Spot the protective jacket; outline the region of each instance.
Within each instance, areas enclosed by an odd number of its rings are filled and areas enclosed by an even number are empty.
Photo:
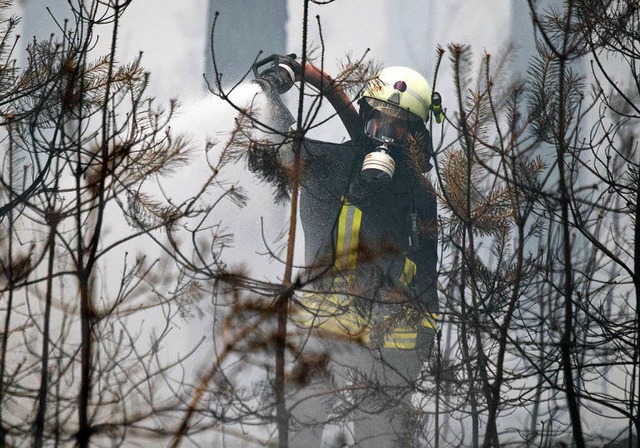
[[[424,177],[413,172],[401,155],[396,155],[397,171],[391,183],[381,188],[362,184],[359,173],[364,155],[372,148],[363,141],[334,144],[307,140],[302,143],[302,169],[300,203],[300,218],[305,237],[305,258],[309,278],[313,280],[314,291],[303,295],[299,301],[299,312],[296,318],[299,324],[358,339],[367,344],[389,348],[428,350],[435,324],[437,309],[436,283],[437,231],[435,198]]]
[[[305,239],[306,283],[312,287],[298,298],[294,321],[300,326],[358,339],[370,346],[410,350],[417,349],[422,353],[428,353],[434,332],[437,309],[436,279],[437,247],[436,199],[423,173],[413,168],[407,154],[400,151],[394,154],[397,169],[390,183],[383,186],[365,184],[359,174],[365,155],[375,148],[375,144],[364,136],[362,123],[351,102],[327,75],[308,64],[305,68],[305,81],[315,86],[334,106],[352,138],[349,142],[337,144],[305,139],[301,142],[300,216]],[[289,117],[276,117],[276,129],[291,124],[291,118],[278,96],[266,90],[275,110]],[[287,138],[277,148],[277,157],[286,166],[292,159],[294,148],[291,140]],[[423,148],[427,154],[431,148]]]

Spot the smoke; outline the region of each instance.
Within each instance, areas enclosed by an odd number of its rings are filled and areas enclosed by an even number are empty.
[[[258,180],[246,167],[246,159],[241,155],[231,163],[223,165],[213,181],[211,190],[200,199],[205,207],[217,202],[227,189],[232,187],[246,196],[246,204],[242,205],[227,196],[214,206],[213,212],[207,219],[209,225],[217,226],[219,231],[232,237],[222,254],[222,259],[229,267],[242,266],[251,275],[263,280],[277,281],[284,267],[273,259],[272,253],[277,253],[282,244],[281,237],[286,227],[287,204],[275,204],[271,188]],[[212,94],[185,101],[171,125],[172,131],[187,136],[191,143],[192,155],[190,163],[163,185],[164,192],[170,192],[171,200],[175,203],[194,197],[211,178],[217,168],[234,130],[239,113],[238,108],[257,112],[260,120],[271,120],[270,107],[260,87],[254,83],[243,83],[231,93],[228,102]],[[255,132],[250,138],[263,138]]]
[[[254,279],[279,283],[284,271],[284,264],[273,256],[281,253],[284,247],[289,211],[289,204],[275,204],[271,187],[263,183],[247,169],[246,158],[241,155],[223,166],[210,184],[209,191],[197,201],[203,209],[216,204],[203,227],[219,234],[231,234],[232,238],[221,252],[221,260],[227,271],[241,271]],[[161,189],[171,202],[180,203],[198,195],[211,178],[236,129],[241,110],[250,108],[258,120],[271,126],[278,121],[278,113],[257,83],[246,82],[240,85],[230,93],[228,102],[213,94],[186,99],[171,123],[171,134],[187,136],[192,149],[190,161],[185,167],[161,183]],[[222,366],[213,366],[220,351],[219,344],[222,337],[222,323],[229,309],[223,305],[231,299],[220,294],[214,295],[198,305],[203,312],[200,319],[189,318],[178,332],[179,336],[172,348],[185,350],[204,339],[196,357],[189,360],[188,371],[204,373],[215,367],[232,376],[236,387],[249,387],[264,378],[264,371],[260,367],[243,364],[241,376],[234,373],[242,355],[231,354]],[[211,443],[212,439],[226,446],[239,446],[237,440],[223,441],[224,435],[208,433],[202,437],[202,443]],[[246,198],[246,203],[242,205],[226,196],[221,197],[231,186],[241,190]],[[249,138],[266,138],[265,133],[250,127],[243,132],[250,132]],[[184,235],[183,242],[188,243],[189,235]],[[262,429],[253,429],[253,433],[260,433]],[[192,229],[189,224],[184,224],[186,230]]]

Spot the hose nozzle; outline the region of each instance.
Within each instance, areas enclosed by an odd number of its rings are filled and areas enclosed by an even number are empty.
[[[252,68],[256,80],[262,85],[261,80],[265,81],[268,86],[279,94],[287,92],[294,84],[296,77],[295,69],[300,65],[295,61],[296,55],[292,54],[285,56],[274,54],[255,63]],[[272,64],[261,72],[259,68],[268,64]]]

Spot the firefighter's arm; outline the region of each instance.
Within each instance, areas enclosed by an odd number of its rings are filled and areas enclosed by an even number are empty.
[[[341,85],[334,80],[326,73],[309,62],[305,62],[304,66],[297,61],[295,54],[285,55],[273,55],[256,62],[252,68],[256,79],[267,84],[280,95],[287,92],[295,82],[300,82],[311,86],[317,90],[322,97],[326,98],[336,111],[352,140],[360,138],[362,134],[362,127],[359,115],[348,96],[344,91]]]
[[[329,75],[310,63],[306,63],[299,80],[313,86],[320,94],[328,100],[338,115],[352,140],[358,140],[362,135],[362,124],[359,115],[352,102],[342,88],[340,84],[334,81]]]

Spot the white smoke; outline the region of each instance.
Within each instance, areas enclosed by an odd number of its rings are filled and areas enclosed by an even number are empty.
[[[233,240],[222,252],[222,260],[228,270],[242,267],[246,274],[257,280],[279,283],[284,271],[284,265],[271,254],[284,247],[289,211],[289,203],[275,204],[271,187],[262,183],[247,167],[245,158],[223,167],[213,183],[222,185],[214,188],[198,200],[203,207],[210,206],[218,201],[225,189],[232,185],[243,190],[247,200],[246,205],[240,206],[234,201],[224,198],[214,206],[213,213],[207,217],[207,227],[217,228],[217,232],[233,234]],[[251,107],[262,122],[271,120],[271,109],[259,85],[254,83],[243,83],[232,92],[228,102],[212,94],[185,100],[171,124],[171,133],[186,135],[191,143],[192,154],[189,164],[161,183],[162,192],[175,204],[184,202],[197,195],[213,174],[211,166],[216,166],[235,128],[239,112],[230,103],[241,109]],[[215,294],[197,305],[203,312],[199,318],[192,315],[179,324],[170,350],[187,350],[205,338],[196,355],[185,364],[195,380],[214,368],[233,376],[237,387],[246,387],[263,378],[264,372],[259,366],[243,365],[241,376],[231,373],[237,366],[239,357],[231,354],[221,366],[214,365],[221,349],[219,345],[222,334],[222,322],[228,310],[225,305],[230,299],[223,295]],[[217,443],[230,447],[249,446],[233,437],[223,441],[224,433],[208,432],[202,436],[201,443]],[[188,248],[189,236],[183,235],[182,241]],[[250,432],[258,436],[263,429],[254,429]],[[263,134],[250,137],[263,138]],[[265,432],[261,438],[269,437]],[[185,229],[191,228],[187,222]]]
[[[211,224],[219,224],[223,232],[233,234],[233,241],[223,254],[223,260],[230,265],[244,265],[251,274],[262,280],[277,281],[283,270],[281,263],[273,263],[273,258],[268,252],[276,251],[287,222],[288,206],[284,204],[275,204],[271,187],[259,181],[256,176],[247,169],[245,159],[223,166],[214,183],[221,185],[201,200],[213,202],[228,187],[238,188],[247,196],[246,206],[241,206],[229,199],[224,199],[216,205],[213,214],[208,218]],[[187,135],[194,150],[191,161],[187,167],[162,186],[176,202],[185,200],[197,194],[213,173],[212,167],[216,166],[234,130],[239,112],[229,102],[240,108],[250,108],[268,117],[269,108],[259,86],[254,83],[244,83],[234,90],[228,102],[212,94],[186,101],[172,122],[172,131]]]

